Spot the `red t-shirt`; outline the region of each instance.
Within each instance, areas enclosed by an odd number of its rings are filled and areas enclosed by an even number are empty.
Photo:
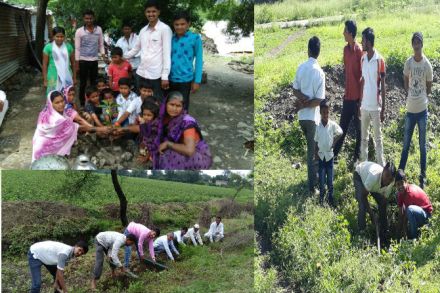
[[[363,53],[361,46],[357,43],[355,43],[352,49],[348,43],[344,48],[343,53],[343,57],[345,76],[345,95],[344,99],[350,101],[359,101],[361,94],[361,83],[360,81],[362,76],[361,65],[361,60]]]
[[[415,205],[420,207],[426,211],[424,212],[432,213],[433,208],[429,199],[425,192],[418,186],[413,184],[408,184],[405,190],[405,195],[398,193],[398,206],[401,207],[404,205],[407,207],[410,205]]]
[[[118,83],[120,78],[125,78],[129,77],[129,72],[132,71],[132,67],[130,63],[128,61],[124,60],[121,64],[117,65],[118,64],[111,63],[108,68],[108,74],[112,79],[112,83],[109,87],[114,91],[119,91],[119,87]]]

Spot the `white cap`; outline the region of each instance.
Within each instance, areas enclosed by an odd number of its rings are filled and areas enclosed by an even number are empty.
[[[195,224],[194,227],[195,229],[199,229],[199,227],[200,229],[199,224]]]

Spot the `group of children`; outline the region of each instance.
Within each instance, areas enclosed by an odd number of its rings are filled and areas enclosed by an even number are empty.
[[[95,292],[97,283],[102,274],[105,256],[108,258],[112,272],[112,277],[116,276],[116,269],[119,268],[123,274],[129,272],[129,268],[131,257],[132,247],[134,245],[139,259],[141,262],[148,258],[144,254],[144,242],[148,242],[149,253],[152,261],[156,263],[156,256],[164,252],[172,262],[174,259],[173,252],[176,256],[180,254],[176,247],[180,245],[186,245],[193,244],[194,246],[203,245],[203,242],[200,236],[200,228],[197,223],[191,228],[184,227],[177,231],[160,236],[160,229],[156,228],[150,229],[141,223],[130,222],[123,233],[112,231],[99,232],[94,239],[96,259],[93,271],[93,278],[91,282],[91,289]],[[31,273],[32,281],[31,293],[39,293],[41,289],[41,267],[45,266],[53,277],[55,292],[67,292],[67,286],[64,277],[64,270],[69,261],[74,258],[79,257],[87,253],[89,249],[87,241],[78,241],[74,247],[62,243],[53,241],[44,241],[33,244],[28,251],[28,260]],[[211,223],[209,231],[203,235],[210,243],[222,241],[224,237],[224,228],[221,222],[221,217],[217,216],[215,221]],[[118,253],[121,248],[124,248],[124,266],[119,259]]]

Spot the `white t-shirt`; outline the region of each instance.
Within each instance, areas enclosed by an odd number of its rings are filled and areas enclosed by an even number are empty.
[[[432,82],[433,78],[433,71],[432,66],[426,56],[422,55],[422,60],[417,63],[412,55],[405,63],[403,72],[405,76],[409,77],[409,86],[408,93],[407,104],[406,104],[408,112],[413,113],[419,113],[427,109],[428,101],[428,97],[426,91],[426,82]]]
[[[68,261],[73,257],[73,252],[74,248],[73,247],[63,243],[52,241],[44,241],[33,244],[30,248],[30,251],[33,255],[34,258],[40,260],[43,264],[50,265],[57,265],[57,269],[63,270]]]
[[[382,103],[381,95],[379,91],[380,89],[380,77],[379,73],[384,75],[386,71],[385,67],[385,63],[383,59],[378,52],[374,49],[374,55],[369,61],[367,54],[364,54],[362,58],[362,77],[364,81],[363,96],[361,106],[361,110],[372,111],[380,111]]]
[[[387,186],[381,187],[381,179],[384,168],[380,165],[373,162],[365,161],[360,163],[356,166],[355,170],[361,178],[363,184],[367,191],[371,192],[380,193],[384,195],[388,195],[391,190],[393,183]]]
[[[325,127],[321,121],[316,128],[314,140],[318,143],[318,155],[321,160],[329,161],[334,157],[332,145],[333,147],[334,139],[337,136],[342,135],[343,132],[340,126],[335,122],[329,119]]]
[[[307,61],[303,63],[299,66],[294,80],[292,86],[296,89],[300,91],[310,99],[308,100],[317,99],[324,100],[325,96],[325,75],[323,71],[315,58],[310,57]],[[301,109],[298,113],[298,120],[310,120],[315,121],[316,126],[318,124],[320,119],[319,106],[314,107],[310,107]]]
[[[118,115],[117,119],[121,119],[119,118],[126,112],[128,112],[128,109],[132,101],[139,97],[133,92],[130,92],[130,93],[127,99],[125,99],[120,93],[116,99],[116,103],[118,104]],[[129,120],[129,124],[134,124],[138,115],[137,113],[131,113],[128,118]]]

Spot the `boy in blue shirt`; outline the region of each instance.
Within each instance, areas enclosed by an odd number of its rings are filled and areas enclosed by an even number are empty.
[[[189,27],[191,23],[189,13],[186,11],[179,11],[174,17],[173,25],[175,32],[172,39],[171,69],[169,78],[170,82],[170,91],[180,91],[184,98],[184,107],[187,111],[189,107],[189,99],[190,93],[196,92],[200,87],[202,78],[203,62],[203,50],[202,41],[200,35],[189,31]],[[195,60],[195,69],[194,66],[194,58]]]

